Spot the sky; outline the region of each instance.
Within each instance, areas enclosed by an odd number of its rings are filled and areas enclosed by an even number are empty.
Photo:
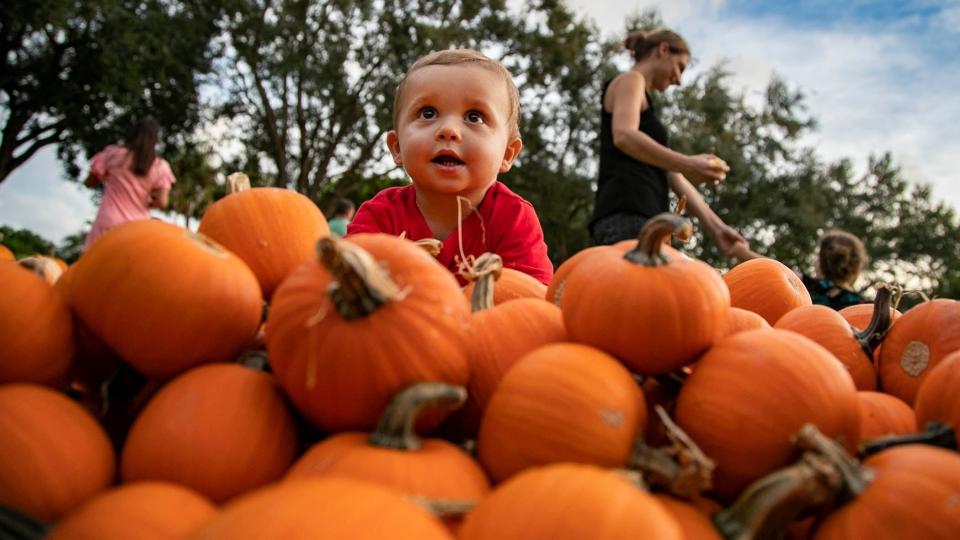
[[[568,5],[597,24],[606,38],[625,36],[624,18],[647,8],[658,8],[666,25],[685,37],[697,61],[684,77],[690,77],[722,61],[731,73],[730,85],[758,103],[765,87],[774,73],[805,94],[808,111],[820,124],[809,141],[825,161],[849,157],[862,172],[870,155],[890,152],[910,182],[932,184],[934,199],[960,209],[960,174],[954,160],[960,159],[960,74],[960,0],[913,0],[897,1],[847,0],[770,1],[764,0],[567,0]],[[0,224],[29,229],[56,243],[81,228],[97,214],[88,189],[65,180],[53,148],[48,146],[0,185]]]

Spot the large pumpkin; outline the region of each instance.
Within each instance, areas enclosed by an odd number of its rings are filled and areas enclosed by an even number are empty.
[[[477,457],[494,480],[500,482],[526,468],[558,462],[590,463],[610,467],[627,466],[635,440],[643,432],[646,421],[646,411],[642,393],[628,371],[612,357],[594,348],[578,344],[560,343],[543,346],[521,357],[504,377],[491,398],[483,417],[477,443]]]
[[[102,493],[73,511],[60,523],[56,525],[46,540],[123,540],[135,538],[139,540],[162,540],[187,538],[215,516],[216,508],[204,497],[180,485],[160,482],[138,482],[120,486]]]
[[[329,226],[321,211],[309,198],[295,191],[271,187],[259,187],[232,193],[214,203],[205,210],[199,225],[199,231],[228,249],[245,262],[256,275],[265,298],[269,298],[280,283],[293,269],[314,256],[316,239],[330,234]]]
[[[440,522],[405,498],[401,492],[375,484],[347,478],[332,477],[296,479],[262,488],[231,502],[191,540],[233,540],[241,538],[282,539],[299,538],[369,540],[451,540],[451,536]]]
[[[929,371],[949,354],[960,349],[960,302],[948,299],[937,299],[922,303],[905,312],[891,328],[884,339],[879,362],[879,373],[883,391],[895,395],[910,404],[914,402],[917,390]]]
[[[916,416],[917,425],[923,429],[929,421],[939,421],[952,425],[960,446],[960,350],[944,358],[929,374],[919,388],[914,405]]]
[[[726,328],[730,299],[727,289],[718,273],[705,263],[665,251],[662,240],[690,223],[674,214],[660,214],[647,222],[635,249],[623,254],[615,248],[598,251],[578,264],[567,279],[561,304],[565,324],[571,340],[599,348],[617,357],[632,371],[643,374],[657,374],[673,371],[693,361],[708,348]]]
[[[858,398],[861,418],[860,441],[866,441],[889,436],[916,433],[918,424],[915,418],[914,411],[908,405],[898,398],[884,393],[868,391],[858,391]]]
[[[683,538],[677,522],[661,503],[616,472],[589,465],[564,463],[542,467],[523,472],[499,487],[468,514],[458,536],[459,540],[603,540],[648,538],[662,540]]]
[[[289,276],[274,295],[268,320],[267,349],[276,376],[298,409],[310,420],[327,431],[371,430],[394,394],[413,383],[434,380],[464,387],[470,375],[465,339],[470,317],[469,306],[452,274],[424,251],[409,241],[382,234],[357,234],[344,241],[325,236],[319,243],[323,261],[308,261]]]
[[[756,258],[740,263],[724,275],[723,279],[729,289],[732,306],[752,311],[762,316],[770,325],[774,325],[781,316],[794,308],[813,304],[811,297],[799,277],[789,268],[774,259]]]
[[[295,421],[271,376],[236,364],[217,364],[194,368],[165,385],[151,400],[130,429],[121,458],[121,474],[124,481],[163,480],[187,486],[219,503],[259,486],[280,478],[294,460],[298,447]]]
[[[859,433],[859,407],[854,384],[848,372],[827,350],[809,339],[793,332],[774,329],[760,329],[741,332],[722,339],[702,357],[680,391],[675,412],[677,422],[716,464],[714,487],[721,498],[730,499],[751,482],[791,462],[798,454],[791,445],[791,438],[805,423],[813,423],[827,436],[840,439],[849,452],[856,452]]]
[[[74,353],[73,326],[69,309],[59,294],[38,276],[14,262],[0,262],[0,281],[3,285],[3,292],[0,296],[0,350],[0,383],[19,382],[31,382],[54,385],[64,383]]]
[[[8,506],[41,520],[55,521],[108,486],[113,481],[115,472],[115,455],[107,435],[92,416],[78,404],[61,394],[47,388],[28,384],[8,384],[0,387],[0,492],[0,506]]]
[[[174,225],[155,220],[143,220],[122,224],[104,234],[84,255],[69,285],[70,304],[86,326],[108,346],[146,376],[166,378],[173,376],[188,368],[201,363],[231,360],[254,338],[261,317],[262,300],[257,279],[240,259],[205,237]]]

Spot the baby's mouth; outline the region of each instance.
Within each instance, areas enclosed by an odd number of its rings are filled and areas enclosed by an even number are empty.
[[[455,166],[464,165],[463,161],[455,156],[449,155],[441,155],[432,159],[431,161],[436,164],[443,166]]]

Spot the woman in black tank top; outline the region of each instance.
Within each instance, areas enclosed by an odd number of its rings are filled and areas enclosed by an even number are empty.
[[[708,206],[692,183],[721,182],[729,168],[723,160],[712,154],[686,155],[670,149],[667,130],[660,121],[650,91],[662,92],[673,85],[679,85],[681,76],[690,59],[689,47],[680,36],[666,29],[649,32],[632,32],[623,45],[633,54],[634,68],[605,83],[602,98],[599,177],[594,214],[589,225],[596,244],[612,244],[622,240],[636,238],[644,222],[652,216],[669,210],[668,189],[687,198],[687,208],[713,236],[724,254],[730,254],[735,245],[747,242],[742,236],[723,222]]]

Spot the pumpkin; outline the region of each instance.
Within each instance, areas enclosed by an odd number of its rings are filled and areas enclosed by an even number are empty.
[[[564,463],[528,470],[518,475],[499,487],[468,514],[458,536],[459,540],[579,540],[583,539],[606,540],[634,538],[677,539],[684,538],[677,522],[657,499],[637,487],[616,472],[589,465]]]
[[[774,325],[781,316],[795,308],[812,304],[811,297],[799,277],[790,269],[778,261],[767,258],[756,258],[741,262],[724,275],[723,279],[729,289],[731,305],[754,312],[762,316],[770,325]]]
[[[71,306],[86,326],[110,348],[148,377],[169,378],[197,364],[231,360],[253,339],[261,318],[262,300],[256,278],[240,259],[205,237],[174,225],[155,220],[142,220],[122,224],[105,233],[82,257],[68,288]]]
[[[104,489],[113,481],[115,472],[115,455],[107,436],[91,414],[65,396],[48,388],[29,384],[8,384],[0,388],[0,506],[7,506],[44,521],[55,521]]]
[[[234,364],[215,364],[194,368],[169,382],[155,394],[131,427],[121,456],[121,477],[126,482],[144,480],[162,480],[184,485],[219,503],[259,486],[280,478],[294,460],[298,447],[296,425],[284,399],[268,374]]]
[[[937,299],[922,303],[905,312],[891,328],[884,339],[879,362],[879,373],[883,391],[895,395],[909,404],[914,402],[917,390],[929,371],[949,354],[960,349],[960,302],[947,299]]]
[[[470,375],[465,341],[471,311],[453,275],[412,242],[383,234],[356,234],[346,240],[324,237],[317,243],[324,262],[310,261],[293,272],[275,293],[268,318],[267,349],[275,375],[299,411],[313,423],[330,432],[372,429],[390,400],[399,391],[415,382],[436,381],[464,387]]]
[[[774,327],[780,329],[794,331],[811,339],[830,351],[844,366],[850,373],[858,390],[867,391],[875,390],[877,386],[877,376],[872,360],[874,350],[890,326],[889,310],[890,290],[884,286],[877,290],[876,304],[882,308],[873,312],[878,314],[863,331],[855,331],[843,316],[829,307],[820,305],[800,306],[788,312],[778,319]]]
[[[329,235],[330,231],[326,220],[319,208],[305,195],[288,189],[271,187],[258,187],[231,193],[209,206],[205,211],[200,222],[198,231],[225,247],[245,262],[256,276],[264,297],[269,298],[282,281],[291,271],[304,262],[313,258],[315,244],[318,238]]]
[[[789,441],[803,424],[812,423],[828,436],[840,439],[849,452],[856,452],[859,435],[859,407],[853,382],[848,372],[826,349],[807,338],[793,332],[776,329],[758,329],[741,332],[721,339],[701,359],[680,390],[675,411],[676,421],[710,458],[716,461],[714,484],[718,497],[728,501],[753,481],[791,462],[797,455]]]
[[[573,341],[597,347],[618,358],[632,371],[643,374],[668,373],[692,362],[710,346],[726,327],[731,297],[716,270],[702,262],[664,251],[663,239],[679,229],[690,226],[688,221],[673,214],[660,214],[647,222],[635,249],[623,254],[613,248],[599,252],[579,263],[567,279],[561,306],[568,335]]]
[[[7,246],[0,244],[0,262],[11,261],[17,260],[15,255]]]
[[[558,462],[590,463],[610,467],[625,466],[629,461],[634,442],[646,425],[646,412],[642,394],[629,372],[612,357],[590,346],[568,343],[558,343],[541,347],[523,356],[506,374],[493,394],[482,420],[477,445],[477,457],[495,482],[500,482],[526,468]]]
[[[734,334],[742,331],[761,328],[771,328],[771,325],[762,317],[758,314],[748,310],[736,307],[731,307],[728,313],[728,320],[726,329],[723,335],[725,336]]]
[[[898,398],[884,393],[868,391],[858,391],[858,396],[861,422],[860,433],[861,442],[894,435],[905,435],[917,432],[917,422],[912,408]]]
[[[3,285],[3,292],[0,297],[0,353],[0,383],[19,382],[32,382],[51,385],[64,384],[74,354],[73,327],[68,307],[59,294],[34,273],[13,262],[0,262],[0,281]]]
[[[378,485],[348,478],[332,477],[296,479],[261,488],[230,503],[212,520],[205,525],[191,540],[233,540],[239,538],[318,538],[364,540],[448,540],[452,538],[442,524],[413,503],[405,499],[400,492]]]
[[[721,536],[710,520],[709,514],[696,507],[688,502],[682,501],[668,495],[654,494],[655,499],[673,516],[679,526],[684,540],[722,540]]]
[[[958,443],[960,445],[960,392],[960,350],[947,356],[934,368],[930,372],[918,390],[914,408],[916,412],[916,421],[918,426],[924,426],[931,421],[940,421],[951,425],[955,431]]]
[[[612,248],[620,250],[621,253],[626,253],[636,246],[638,240],[625,240],[610,246],[603,245],[589,247],[578,252],[567,259],[557,268],[548,286],[546,293],[546,299],[560,307],[563,292],[567,279],[577,265],[584,260],[599,252]]]
[[[493,297],[494,305],[498,305],[511,300],[523,298],[533,298],[544,300],[546,295],[547,286],[531,276],[518,270],[510,268],[502,268],[493,289]],[[476,286],[474,281],[469,281],[463,290],[465,296],[469,301]]]
[[[184,487],[174,484],[158,482],[138,482],[120,486],[103,492],[70,513],[46,538],[50,540],[123,540],[133,538],[141,540],[187,538],[216,515],[216,509],[207,499]]]
[[[873,316],[874,306],[873,302],[848,306],[837,312],[856,330],[862,330],[868,327]],[[879,363],[880,354],[882,349],[882,342],[875,347],[872,358],[876,370]],[[902,314],[891,304],[890,311],[890,324],[894,324]],[[899,303],[895,301],[892,303]]]
[[[450,501],[469,503],[482,499],[490,490],[489,482],[480,466],[462,449],[443,439],[419,439],[413,428],[419,411],[428,406],[449,405],[460,406],[466,398],[465,388],[427,382],[414,385],[398,394],[387,409],[374,431],[369,433],[349,432],[338,433],[312,446],[288,471],[286,478],[291,479],[314,475],[335,475],[373,482],[393,488],[408,495],[439,502]]]

